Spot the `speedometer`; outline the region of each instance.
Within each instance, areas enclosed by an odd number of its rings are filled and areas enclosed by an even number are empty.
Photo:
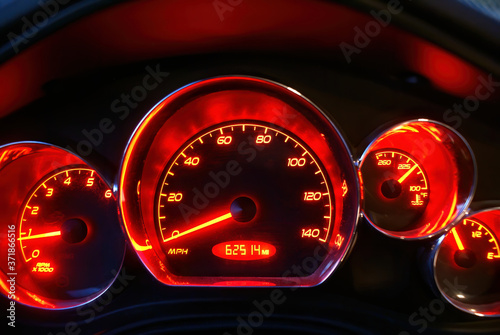
[[[342,261],[352,244],[359,212],[359,185],[353,159],[346,144],[336,127],[319,109],[293,89],[262,79],[238,76],[204,80],[184,87],[168,96],[149,112],[135,132],[125,153],[120,176],[120,206],[128,236],[139,257],[157,279],[168,285],[235,286],[312,286],[323,282]]]
[[[331,234],[331,220],[335,210],[332,205],[334,194],[325,170],[310,148],[294,135],[271,124],[252,122],[235,122],[224,125],[218,125],[202,132],[184,144],[164,170],[156,195],[157,231],[163,251],[167,256],[170,269],[173,273],[182,275],[277,276],[293,266],[297,259],[303,259],[312,254],[318,245],[325,245]],[[317,270],[311,267],[310,272]]]

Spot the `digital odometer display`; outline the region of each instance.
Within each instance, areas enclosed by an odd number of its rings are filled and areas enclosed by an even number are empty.
[[[156,227],[169,270],[177,276],[250,276],[267,277],[280,276],[296,262],[314,254],[314,249],[321,245],[327,250],[327,242],[331,235],[332,218],[335,214],[334,201],[335,196],[324,168],[310,148],[297,136],[272,124],[250,121],[238,121],[212,127],[201,132],[182,146],[165,168],[156,193]],[[293,274],[299,277],[309,275],[305,272]]]

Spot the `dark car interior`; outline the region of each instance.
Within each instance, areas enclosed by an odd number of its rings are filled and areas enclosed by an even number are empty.
[[[485,0],[352,0],[141,0],[135,1],[59,0],[19,2],[0,0],[0,280],[3,329],[9,334],[400,334],[500,334],[500,172],[500,4]],[[309,266],[307,261],[319,245],[326,254]],[[277,112],[291,115],[290,120],[276,120]],[[213,198],[208,184],[217,186]],[[393,167],[397,177],[387,177]]]

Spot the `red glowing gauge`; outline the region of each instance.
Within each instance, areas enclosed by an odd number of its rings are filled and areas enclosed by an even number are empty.
[[[430,189],[427,176],[425,171],[417,160],[409,154],[400,150],[393,149],[391,150],[381,150],[372,152],[365,158],[365,162],[363,166],[363,173],[364,187],[367,191],[365,194],[364,203],[366,208],[377,208],[377,211],[372,211],[372,219],[376,220],[381,228],[395,230],[405,230],[408,226],[408,222],[413,222],[420,217],[425,210],[429,201],[430,195]],[[378,177],[382,174],[383,178]],[[374,190],[377,192],[368,192]],[[391,213],[389,216],[385,213]]]
[[[345,255],[352,241],[358,214],[358,185],[351,156],[339,133],[316,107],[292,90],[277,84],[259,79],[242,77],[225,77],[195,83],[180,90],[165,99],[147,116],[134,135],[124,157],[120,182],[120,203],[130,240],[144,263],[161,282],[173,285],[258,286],[309,286],[318,284],[328,277]]]
[[[474,190],[476,178],[475,162],[472,152],[464,139],[452,129],[440,123],[424,120],[405,122],[385,132],[370,144],[361,158],[360,171],[363,188],[363,213],[367,220],[376,228],[388,236],[405,239],[416,239],[434,236],[449,228],[449,225],[463,214],[471,200]]]
[[[456,225],[440,242],[436,248],[433,261],[434,277],[438,287],[445,298],[456,307],[469,313],[481,316],[500,316],[500,289],[498,284],[500,280],[500,251],[499,247],[500,221],[500,209],[492,209],[479,212],[469,216]]]
[[[19,190],[19,205],[3,213],[3,219],[9,224],[5,225],[7,240],[0,243],[7,244],[12,253],[6,264],[2,264],[2,291],[13,299],[31,306],[57,309],[78,306],[99,296],[113,281],[120,269],[124,253],[124,242],[117,219],[115,199],[110,188],[102,178],[80,160],[64,150],[36,143],[13,144],[3,151],[29,147],[27,154],[6,162],[0,174],[0,183],[14,189]],[[12,277],[16,281],[12,292]],[[50,157],[50,165],[43,161]],[[5,282],[3,276],[11,281]],[[71,165],[63,166],[70,161]],[[37,176],[41,172],[44,176]],[[7,201],[5,197],[0,200]]]

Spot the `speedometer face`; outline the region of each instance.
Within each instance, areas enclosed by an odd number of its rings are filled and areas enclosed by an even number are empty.
[[[297,136],[272,124],[250,121],[240,121],[215,126],[201,132],[182,146],[165,168],[156,193],[156,230],[171,273],[181,276],[248,276],[267,277],[280,276],[296,262],[313,254],[316,247],[321,244],[327,250],[332,228],[332,218],[335,214],[334,195],[325,170],[313,152]],[[317,269],[318,263],[306,273],[295,276],[306,276]]]

